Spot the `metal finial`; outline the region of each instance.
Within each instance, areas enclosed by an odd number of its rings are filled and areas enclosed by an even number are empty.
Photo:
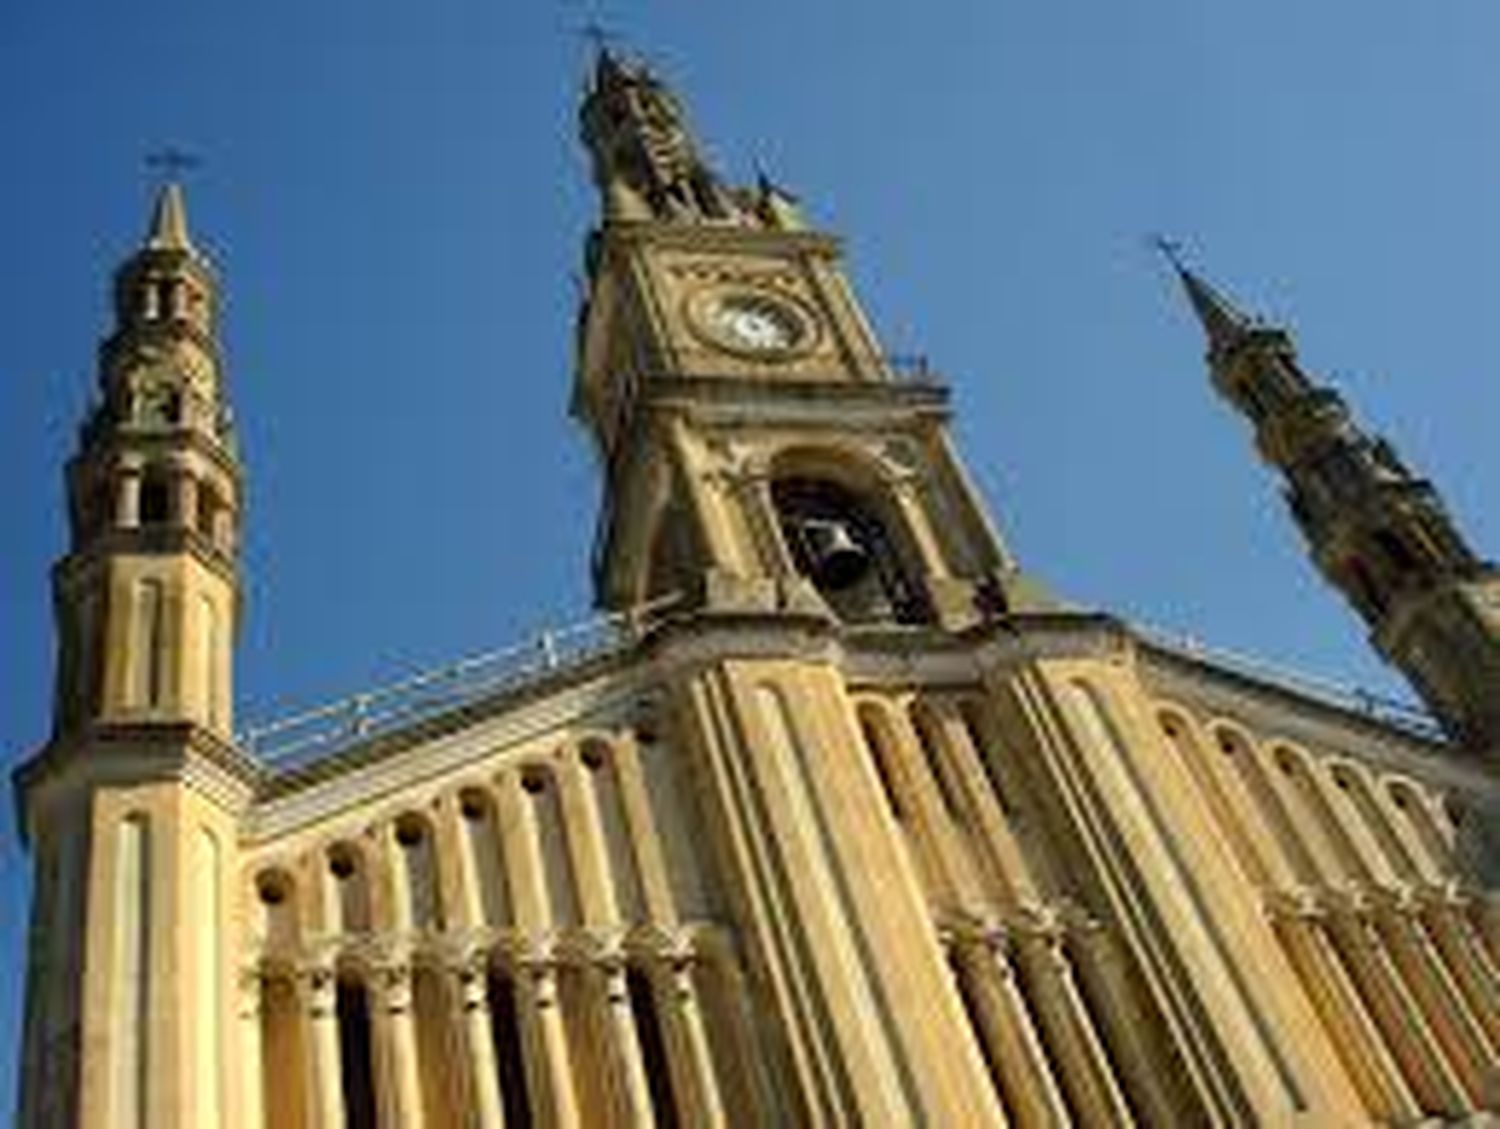
[[[1167,237],[1159,233],[1153,233],[1145,238],[1148,247],[1158,252],[1179,272],[1185,272],[1186,268],[1181,256],[1182,246],[1181,242]]]

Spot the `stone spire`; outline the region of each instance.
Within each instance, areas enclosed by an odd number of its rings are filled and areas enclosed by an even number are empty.
[[[1455,740],[1500,757],[1500,571],[1473,553],[1435,488],[1403,463],[1389,442],[1358,427],[1340,394],[1303,373],[1290,334],[1241,314],[1222,294],[1173,258],[1173,264],[1208,337],[1208,358],[1216,387],[1252,423],[1260,455],[1285,477],[1285,499],[1307,542],[1313,561],[1367,623],[1376,649],[1403,672]]]
[[[181,185],[175,182],[168,182],[160,189],[153,210],[146,244],[148,248],[160,250],[194,251],[189,234],[184,194]]]
[[[738,222],[745,213],[740,200],[708,165],[690,131],[683,110],[673,93],[644,64],[623,61],[607,49],[600,49],[580,113],[581,136],[593,159],[595,181],[601,190],[606,220],[661,220],[678,223]]]

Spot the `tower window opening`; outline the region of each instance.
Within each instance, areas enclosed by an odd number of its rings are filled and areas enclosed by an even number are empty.
[[[212,538],[214,534],[215,521],[220,505],[218,494],[212,485],[200,482],[197,500],[196,527],[200,533]]]
[[[161,525],[169,522],[171,511],[170,483],[165,474],[158,470],[150,470],[142,478],[140,486],[139,517],[141,525]]]
[[[909,624],[929,623],[932,616],[921,591],[908,570],[887,527],[873,509],[841,485],[822,479],[791,477],[774,482],[771,494],[781,528],[798,570],[810,580],[838,616],[848,622],[875,622],[886,620]]]

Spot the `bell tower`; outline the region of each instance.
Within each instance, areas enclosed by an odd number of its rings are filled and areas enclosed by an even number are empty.
[[[1027,595],[1016,565],[983,510],[950,443],[947,392],[922,366],[898,366],[883,352],[841,268],[840,241],[809,226],[793,197],[763,176],[751,187],[730,186],[706,163],[673,93],[648,69],[601,51],[581,111],[581,129],[602,198],[603,221],[586,242],[588,294],[580,313],[575,411],[591,427],[605,471],[606,493],[594,564],[598,603],[617,609],[673,594],[708,612],[799,611],[850,623],[930,623],[956,627]]]
[[[1252,423],[1260,456],[1286,477],[1285,498],[1319,569],[1361,616],[1380,655],[1401,670],[1457,742],[1493,757],[1500,754],[1500,568],[1473,553],[1432,484],[1411,471],[1386,439],[1371,436],[1357,426],[1340,394],[1304,373],[1289,333],[1249,318],[1197,274],[1173,262],[1207,337],[1209,362],[1217,390]]]
[[[234,866],[235,810],[248,799],[251,773],[232,745],[232,652],[240,601],[237,556],[242,487],[216,327],[220,294],[215,270],[190,237],[182,189],[170,183],[158,193],[144,242],[114,274],[114,328],[98,349],[98,398],[84,420],[66,474],[71,544],[53,571],[57,648],[54,724],[50,742],[16,772],[25,828],[36,858],[20,1124],[98,1126],[217,1125],[233,1100],[226,1015],[232,918],[226,887]]]

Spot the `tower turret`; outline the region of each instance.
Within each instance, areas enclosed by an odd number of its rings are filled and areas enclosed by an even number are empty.
[[[1322,574],[1338,588],[1366,622],[1378,652],[1404,673],[1455,739],[1476,750],[1500,751],[1500,569],[1473,553],[1432,484],[1412,471],[1384,438],[1368,434],[1356,424],[1341,395],[1304,372],[1289,333],[1246,316],[1216,288],[1174,259],[1174,266],[1208,338],[1207,356],[1217,390],[1252,423],[1260,456],[1285,476],[1284,496]]]
[[[216,334],[218,283],[211,263],[190,239],[182,189],[170,183],[159,193],[143,245],[117,270],[113,284],[115,327],[99,348],[99,398],[81,427],[79,446],[67,469],[71,546],[55,572],[60,654],[56,722],[60,733],[100,720],[191,720],[227,738],[231,725],[231,656],[238,598],[236,567],[241,481]]]
[[[751,186],[728,185],[706,162],[674,94],[645,66],[601,51],[580,111],[580,127],[602,195],[601,221],[587,243],[588,294],[580,316],[575,410],[591,426],[605,464],[606,498],[595,564],[600,604],[622,608],[672,593],[691,595],[707,607],[825,611],[843,622],[963,623],[1015,597],[1019,574],[973,491],[947,434],[947,389],[928,371],[903,372],[884,354],[842,270],[840,241],[807,225],[793,197],[762,173]]]
[[[254,771],[232,746],[231,659],[239,598],[236,557],[242,488],[215,325],[220,293],[214,269],[190,236],[182,190],[171,183],[159,192],[144,241],[116,272],[113,287],[114,327],[98,349],[98,400],[88,411],[67,469],[70,545],[53,572],[58,658],[52,738],[15,776],[36,865],[19,1124],[119,1127],[218,1125],[240,1097],[231,1063],[237,1043],[225,1010],[230,962],[237,812],[249,798]]]

